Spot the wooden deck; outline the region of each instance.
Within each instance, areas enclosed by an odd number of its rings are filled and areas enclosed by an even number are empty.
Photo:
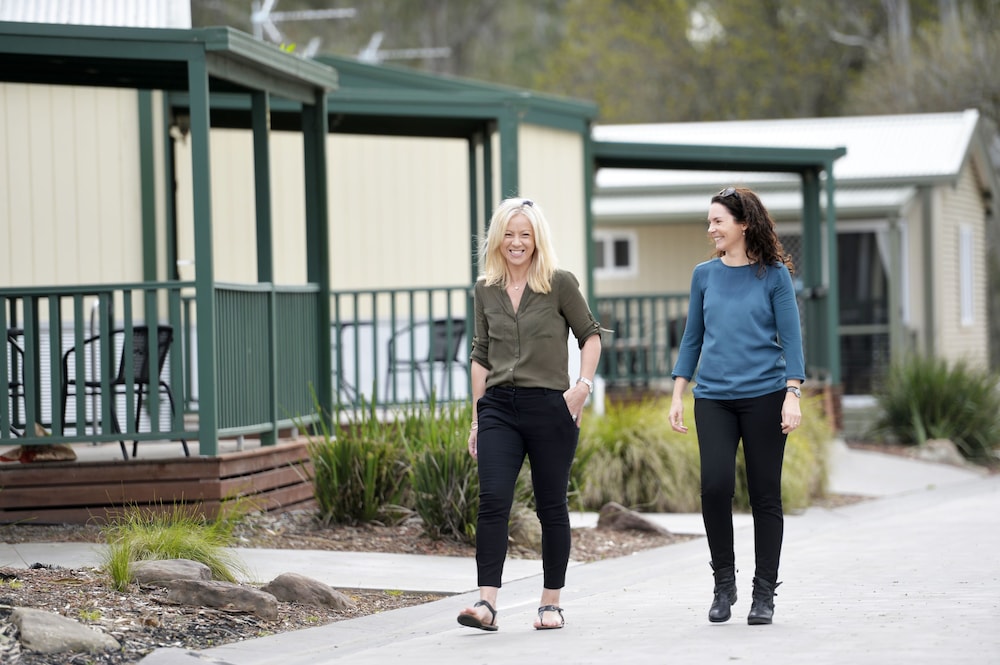
[[[179,447],[156,448],[173,444],[142,444],[139,458],[124,461],[115,443],[104,456],[78,446],[78,460],[73,462],[17,463],[0,464],[0,524],[27,522],[41,524],[64,523],[102,523],[121,514],[124,508],[139,508],[154,511],[172,511],[176,505],[190,506],[210,518],[216,515],[224,500],[240,497],[250,500],[257,509],[277,512],[314,505],[311,477],[312,469],[305,441],[287,441],[268,447],[250,444],[244,449],[233,448],[228,452],[220,444],[220,455],[211,457],[197,456],[196,444],[190,457],[183,457]]]

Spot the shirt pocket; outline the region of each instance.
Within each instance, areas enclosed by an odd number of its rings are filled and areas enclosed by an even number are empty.
[[[484,311],[488,324],[488,335],[491,342],[491,347],[493,341],[504,343],[510,343],[515,334],[515,328],[514,323],[510,316],[500,307],[485,307]]]

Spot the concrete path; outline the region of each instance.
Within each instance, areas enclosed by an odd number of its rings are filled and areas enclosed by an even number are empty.
[[[699,539],[604,562],[573,565],[562,600],[568,622],[564,630],[539,632],[531,629],[542,581],[537,562],[509,562],[500,599],[499,632],[487,633],[458,626],[454,617],[463,606],[475,601],[473,561],[436,557],[353,555],[319,552],[264,552],[249,559],[267,579],[276,560],[283,571],[296,569],[334,585],[464,592],[438,602],[197,652],[163,648],[146,657],[141,665],[195,665],[202,662],[236,665],[300,665],[322,663],[514,664],[535,663],[740,663],[761,665],[939,663],[1000,665],[1000,477],[969,470],[836,447],[831,489],[878,498],[833,510],[815,509],[788,516],[774,626],[746,625],[752,577],[753,535],[749,521],[740,519],[736,530],[740,599],[728,624],[710,624],[706,618],[712,587],[706,543]],[[17,545],[12,554],[25,559],[61,563],[52,557],[80,555],[79,547],[58,554],[56,546]],[[698,517],[662,515],[655,519],[679,532],[699,532]],[[12,553],[0,545],[0,562],[6,563]],[[576,514],[577,524],[594,517]]]

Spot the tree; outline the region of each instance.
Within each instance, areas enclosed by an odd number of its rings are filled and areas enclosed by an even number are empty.
[[[605,122],[689,121],[838,115],[841,108],[841,92],[863,65],[863,52],[834,38],[834,27],[850,33],[856,22],[875,23],[872,1],[856,0],[834,4],[818,0],[572,0],[564,7],[565,33],[562,42],[534,83],[536,88],[597,101]]]

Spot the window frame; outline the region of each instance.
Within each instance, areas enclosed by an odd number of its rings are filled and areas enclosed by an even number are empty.
[[[595,279],[622,279],[635,278],[639,276],[638,253],[638,233],[633,230],[614,229],[614,230],[603,229],[598,231],[594,231],[592,241],[594,245],[595,260],[594,275]],[[614,266],[615,243],[622,241],[626,241],[628,252],[628,266]],[[603,253],[604,267],[597,267],[598,243],[603,243],[605,248]]]

